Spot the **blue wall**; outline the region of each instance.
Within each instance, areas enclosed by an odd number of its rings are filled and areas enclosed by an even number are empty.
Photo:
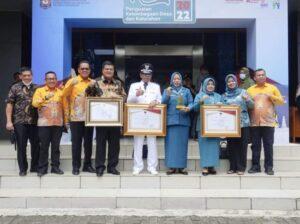
[[[124,0],[80,0],[78,5],[69,5],[59,6],[54,2],[65,2],[53,0],[50,8],[45,9],[40,6],[40,1],[33,1],[32,48],[32,66],[35,74],[35,82],[42,83],[44,73],[49,70],[53,70],[57,72],[60,79],[69,75],[71,67],[71,28],[78,28],[175,28],[247,28],[247,66],[254,68],[262,67],[266,69],[269,77],[276,82],[282,89],[288,89],[288,12],[287,1],[281,1],[279,5],[273,5],[273,1],[268,1],[268,5],[263,6],[258,3],[249,3],[245,1],[242,3],[237,4],[224,0],[195,0],[196,24],[162,24],[158,25],[148,24],[126,24],[122,23]],[[285,105],[283,114],[288,124],[288,107]],[[288,94],[286,98],[288,102]]]

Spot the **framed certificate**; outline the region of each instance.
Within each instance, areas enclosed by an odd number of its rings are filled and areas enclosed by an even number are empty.
[[[125,104],[124,117],[124,135],[145,135],[162,136],[166,136],[166,105],[161,104],[157,105],[153,108],[149,108],[149,104]]]
[[[220,105],[203,105],[200,112],[201,118],[201,136],[204,137],[241,137],[240,114],[240,106]]]
[[[111,98],[91,97],[87,97],[86,104],[86,118],[85,125],[88,126],[123,126],[123,98]]]

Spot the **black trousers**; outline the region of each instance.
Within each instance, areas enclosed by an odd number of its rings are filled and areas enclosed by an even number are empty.
[[[51,143],[51,165],[52,167],[56,167],[58,168],[60,164],[60,148],[59,148],[62,135],[62,127],[56,126],[51,126],[47,127],[38,127],[39,133],[40,146],[39,163],[39,172],[47,172],[48,168],[48,165],[49,147]]]
[[[105,168],[106,148],[106,142],[108,142],[108,161],[107,165],[108,169],[113,168],[115,168],[118,164],[119,160],[120,144],[120,128],[118,127],[97,127],[96,130],[96,139],[97,143],[96,150],[96,161],[95,163],[96,169],[103,168]]]
[[[28,167],[27,157],[26,153],[27,143],[29,139],[31,146],[31,164],[30,171],[37,171],[38,167],[39,153],[38,129],[36,125],[28,124],[15,124],[14,127],[15,132],[17,141],[17,158],[20,172],[22,172],[27,171]]]
[[[274,127],[252,127],[251,129],[252,145],[252,166],[255,168],[260,168],[260,164],[261,146],[262,146],[261,142],[263,142],[265,159],[264,166],[265,170],[269,169],[273,169],[273,153],[274,133]]]
[[[73,170],[79,170],[81,166],[81,161],[82,143],[82,139],[84,142],[84,167],[90,166],[91,164],[92,149],[93,135],[93,131],[94,127],[86,127],[84,122],[70,122],[71,135],[72,147],[72,162]]]
[[[227,138],[228,145],[227,146],[229,152],[230,170],[243,172],[246,170],[247,160],[247,152],[249,136],[250,131],[249,127],[243,127],[245,128],[241,128],[241,137],[239,138]]]

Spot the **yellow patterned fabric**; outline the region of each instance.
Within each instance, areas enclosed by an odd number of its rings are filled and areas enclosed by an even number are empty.
[[[90,78],[86,79],[84,79],[80,76],[76,76],[78,77],[71,78],[66,84],[63,91],[63,102],[64,116],[64,120],[66,123],[72,121],[85,121],[85,108],[86,96],[85,92],[86,88],[90,85],[91,80]]]
[[[284,100],[280,92],[276,86],[266,83],[262,86],[255,85],[247,89],[248,94],[253,98],[254,102],[254,107],[250,112],[251,122],[251,126],[263,126],[274,127],[277,125],[276,116],[275,105],[280,105],[284,104]]]
[[[38,121],[37,125],[40,126],[62,126],[63,124],[63,115],[62,94],[62,90],[56,88],[53,90],[51,90],[46,86],[37,89],[33,96],[32,105],[34,107],[38,108]]]

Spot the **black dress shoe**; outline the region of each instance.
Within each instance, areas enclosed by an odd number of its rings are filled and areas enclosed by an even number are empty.
[[[251,167],[248,171],[248,173],[252,174],[255,173],[260,173],[261,171],[261,169],[256,167]]]
[[[99,168],[98,170],[97,168],[96,175],[99,177],[103,176],[104,170],[106,169],[102,168]]]
[[[272,169],[268,169],[264,172],[268,175],[274,175],[274,171]]]
[[[187,175],[188,175],[188,173],[185,169],[181,168],[179,168],[177,172],[178,174]]]
[[[91,165],[90,166],[86,166],[82,168],[84,169],[82,171],[84,172],[95,173],[96,171]]]
[[[51,169],[51,173],[59,174],[60,175],[64,174],[64,173],[60,168],[56,167],[52,167]]]
[[[79,175],[80,171],[79,173],[79,170],[75,169],[77,170],[73,169],[75,170],[72,170],[72,174],[75,175]]]
[[[42,172],[38,171],[37,174],[38,177],[41,177],[45,175],[46,174],[48,173],[46,172]]]
[[[171,175],[176,173],[176,169],[174,168],[169,169],[166,173],[167,175]]]
[[[19,174],[19,176],[26,176],[27,174],[27,172],[25,171],[20,171]]]
[[[115,175],[120,175],[120,172],[115,168],[111,168],[107,170],[107,174],[108,173]]]

